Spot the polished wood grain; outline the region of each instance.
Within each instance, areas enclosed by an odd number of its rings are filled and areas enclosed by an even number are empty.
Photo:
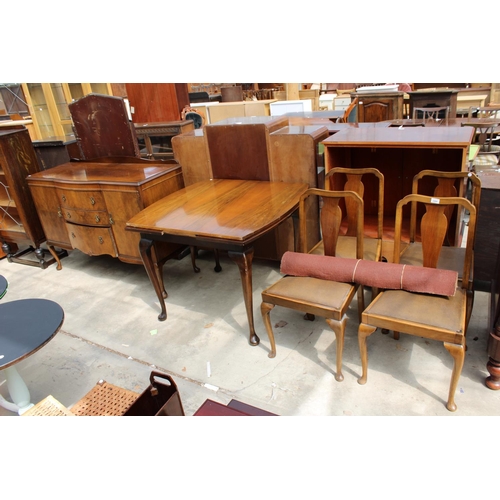
[[[180,167],[176,162],[163,163],[131,158],[121,162],[70,162],[30,176],[27,181],[35,202],[48,242],[52,245],[66,249],[78,249],[89,255],[108,254],[125,262],[141,264],[142,260],[138,248],[140,236],[125,232],[125,224],[133,216],[151,204],[184,186]],[[165,247],[161,255],[172,252],[178,247],[171,245]]]
[[[301,194],[305,192],[308,186],[304,183],[293,183],[228,179],[215,179],[199,182],[171,194],[146,208],[127,222],[127,230],[141,233],[140,250],[144,264],[161,305],[161,312],[158,319],[162,321],[167,317],[161,271],[157,273],[157,267],[151,249],[154,241],[161,241],[226,250],[233,261],[238,265],[242,282],[244,298],[250,330],[249,344],[256,345],[261,341],[254,330],[252,288],[252,262],[254,251],[253,244],[257,239],[275,228],[283,221],[292,215],[297,208]]]

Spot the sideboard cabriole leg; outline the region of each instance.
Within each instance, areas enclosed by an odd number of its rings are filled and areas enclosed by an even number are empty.
[[[143,264],[150,280],[153,285],[159,301],[161,309],[161,314],[157,317],[161,321],[165,321],[167,317],[166,307],[161,284],[153,261],[152,254],[153,240],[143,237],[142,236],[139,245],[139,250]]]
[[[253,248],[246,251],[240,252],[229,251],[228,255],[238,266],[240,273],[242,283],[244,300],[246,309],[249,326],[249,343],[254,346],[259,344],[260,340],[255,331],[254,325],[253,306],[252,268],[252,263],[254,252]]]

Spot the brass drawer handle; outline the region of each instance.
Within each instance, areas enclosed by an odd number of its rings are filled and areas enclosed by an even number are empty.
[[[91,205],[94,205],[95,203],[95,199],[92,197],[90,197],[90,201]]]
[[[98,239],[101,245],[102,244],[104,243],[104,242],[103,238],[100,236],[99,235]]]
[[[74,231],[73,233],[72,231],[71,236],[74,238],[76,238]]]
[[[66,215],[68,219],[71,219],[71,215],[68,211]]]
[[[66,202],[66,198],[63,194],[62,199],[63,200],[61,201]]]
[[[58,213],[57,211],[58,217],[62,218],[63,216],[61,209],[58,209]]]
[[[109,214],[109,221],[112,226],[114,223],[114,221],[112,215],[113,214]]]
[[[98,224],[100,222],[100,218],[97,214],[95,217],[95,220]]]

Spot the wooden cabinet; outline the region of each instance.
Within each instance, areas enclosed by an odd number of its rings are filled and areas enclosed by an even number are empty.
[[[355,92],[351,94],[351,99],[358,98],[358,122],[377,122],[403,118],[403,110],[404,92],[387,92]]]
[[[186,83],[125,83],[126,91],[130,104],[132,113],[133,121],[139,123],[144,123],[174,121],[180,120],[182,109],[189,104],[188,87]]]
[[[40,169],[28,131],[24,128],[8,130],[0,130],[0,235],[3,251],[7,256],[9,261],[39,266],[45,268],[52,263],[53,259],[46,260],[44,251],[40,246],[46,239],[33,199],[29,191],[26,179],[27,175],[37,173]],[[34,252],[36,256],[36,260],[31,260],[28,255]],[[29,248],[18,251],[20,247],[27,245]]]
[[[457,113],[457,105],[458,89],[442,89],[438,88],[427,90],[424,89],[416,91],[408,92],[410,109],[410,119],[413,115],[413,108],[416,107],[420,108],[423,107],[449,107],[449,118],[455,118]]]
[[[476,290],[486,291],[490,291],[492,281],[497,279],[495,272],[498,256],[498,251],[500,243],[500,173],[493,171],[477,173],[481,181],[481,201],[477,221],[474,263],[474,284]]]
[[[107,95],[112,95],[112,89],[110,84],[106,83],[22,83],[22,87],[31,116],[33,123],[35,138],[39,140],[55,137],[62,137],[71,138],[73,134],[71,117],[68,106],[71,102],[91,93]]]
[[[380,170],[385,178],[384,213],[389,228],[393,227],[396,205],[398,201],[411,192],[413,177],[423,169],[446,171],[467,171],[468,159],[468,152],[473,133],[468,127],[410,127],[404,128],[392,127],[388,128],[367,126],[358,128],[346,128],[332,135],[322,143],[325,149],[325,172],[335,167],[360,168],[370,166]],[[375,216],[378,196],[376,188],[366,183],[364,197],[365,215]],[[432,195],[432,191],[426,192],[427,186],[423,183],[422,194]],[[332,186],[333,189],[341,189],[341,186]],[[458,236],[458,226],[455,232]]]
[[[29,176],[27,181],[35,202],[47,239],[52,245],[67,249],[77,249],[89,255],[110,255],[124,262],[142,264],[138,248],[140,235],[125,231],[126,222],[139,212],[151,204],[184,186],[181,168],[176,162],[158,163],[132,158],[126,162],[114,163],[78,162],[64,164]],[[177,250],[176,244],[162,250],[163,257]]]

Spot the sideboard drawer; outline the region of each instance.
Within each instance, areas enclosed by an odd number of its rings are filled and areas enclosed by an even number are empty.
[[[82,226],[68,223],[67,228],[70,241],[73,248],[78,249],[89,256],[107,254],[117,258],[118,254],[115,244],[111,228],[105,227],[100,227]]]
[[[107,226],[111,225],[109,214],[105,211],[94,211],[84,210],[78,209],[62,208],[62,213],[64,217],[67,222],[71,222],[75,224],[82,224],[90,226]]]
[[[80,191],[72,190],[57,189],[58,195],[60,199],[61,206],[64,208],[78,208],[86,210],[92,210],[101,211],[106,210],[106,204],[102,192],[98,191],[88,191],[84,190]]]

